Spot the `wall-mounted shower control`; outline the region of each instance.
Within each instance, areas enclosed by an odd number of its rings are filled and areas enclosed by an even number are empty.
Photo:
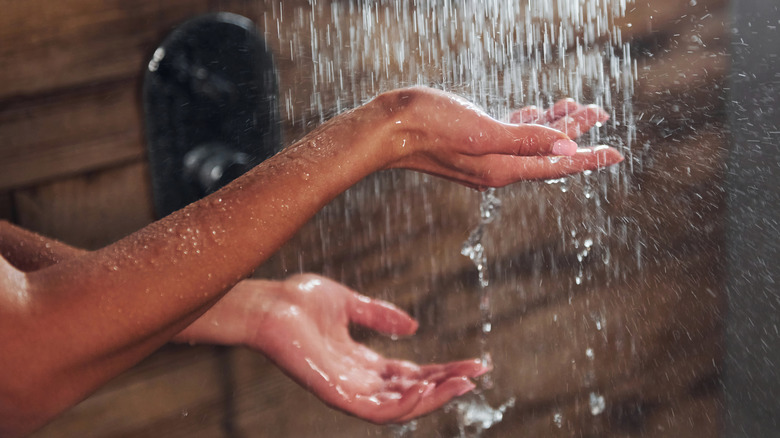
[[[189,151],[184,157],[184,175],[203,196],[210,194],[244,173],[251,168],[251,158],[245,153],[234,150],[227,146],[217,143],[199,146]]]
[[[148,64],[143,90],[148,147],[156,210],[159,216],[164,216],[218,189],[263,160],[276,153],[281,148],[281,131],[279,123],[277,78],[272,55],[252,22],[236,14],[218,13],[195,18],[183,24],[173,31],[155,51]]]

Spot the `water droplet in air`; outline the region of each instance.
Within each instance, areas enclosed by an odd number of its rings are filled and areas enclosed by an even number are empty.
[[[604,412],[605,408],[605,400],[603,396],[595,393],[590,393],[589,400],[590,409],[593,416],[599,415]]]
[[[561,413],[560,412],[556,412],[553,416],[553,421],[556,427],[561,428],[562,428],[562,423],[563,417]]]

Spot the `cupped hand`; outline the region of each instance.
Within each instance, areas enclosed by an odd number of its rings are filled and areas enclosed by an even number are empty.
[[[486,372],[490,369],[476,359],[439,364],[421,365],[408,361],[387,358],[352,339],[348,331],[349,324],[353,323],[391,335],[410,335],[416,331],[418,324],[408,314],[386,302],[362,296],[334,281],[312,274],[294,276],[282,282],[247,280],[240,283],[196,322],[176,338],[180,341],[243,344],[261,351],[285,373],[329,405],[347,413],[379,424],[404,422],[437,409],[453,398],[472,390],[476,386],[469,380]]]
[[[407,168],[440,176],[474,188],[498,187],[525,180],[550,179],[616,164],[624,159],[616,149],[606,146],[579,148],[573,140],[599,122],[604,122],[609,116],[597,106],[583,106],[571,100],[563,100],[547,111],[528,106],[514,115],[508,124],[492,118],[476,106],[455,95],[428,88],[416,87],[388,92],[377,97],[372,104],[381,109],[385,119],[385,140],[381,149],[390,153],[388,168]],[[557,156],[561,159],[550,160],[549,156]]]

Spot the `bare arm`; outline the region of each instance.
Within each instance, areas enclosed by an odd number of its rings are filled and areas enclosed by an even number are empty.
[[[404,336],[413,334],[419,325],[409,315],[389,303],[363,296],[334,281],[312,274],[301,274],[282,281],[246,280],[240,283],[200,318],[173,339],[179,342],[243,345],[261,351],[289,376],[329,405],[345,412],[376,423],[403,422],[428,413],[440,407],[451,399],[475,388],[470,379],[489,371],[489,367],[474,359],[438,364],[419,365],[409,361],[387,358],[352,339],[347,328],[351,322],[388,334]]]
[[[37,234],[18,227],[5,221],[0,220],[0,256],[21,272],[29,272],[41,269],[71,258],[83,255],[86,251]]]
[[[36,428],[172,338],[218,300],[231,287],[264,261],[326,203],[368,174],[385,168],[400,167],[436,174],[473,187],[499,186],[525,179],[551,178],[617,162],[622,158],[615,150],[585,151],[554,163],[541,157],[556,149],[572,153],[564,133],[536,125],[513,126],[499,123],[452,96],[427,89],[412,89],[386,93],[363,107],[337,117],[213,195],[171,215],[104,249],[84,253],[28,274],[8,263],[0,263],[7,280],[0,283],[0,351],[13,353],[0,355],[0,435],[18,436]]]

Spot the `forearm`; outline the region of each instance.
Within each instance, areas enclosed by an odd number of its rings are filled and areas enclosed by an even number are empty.
[[[285,280],[246,279],[240,282],[195,321],[170,340],[177,343],[227,345],[236,346],[246,344],[252,332],[263,330],[263,321],[268,312],[274,312],[273,304],[277,297],[285,293]]]
[[[21,271],[28,272],[39,270],[68,259],[83,255],[86,251],[20,228],[5,221],[0,220],[0,255],[12,265]]]
[[[213,195],[169,216],[106,248],[79,256],[28,274],[29,304],[23,311],[2,315],[0,326],[10,334],[4,351],[19,351],[14,356],[2,355],[0,372],[9,375],[21,373],[14,383],[19,388],[40,388],[40,398],[52,404],[41,409],[55,412],[70,405],[162,345],[197,318],[227,290],[269,257],[327,202],[366,175],[382,167],[377,154],[371,152],[371,140],[362,135],[365,119],[372,115],[364,108],[327,124]],[[35,402],[36,396],[27,394],[27,403]],[[57,388],[55,395],[46,388]]]

